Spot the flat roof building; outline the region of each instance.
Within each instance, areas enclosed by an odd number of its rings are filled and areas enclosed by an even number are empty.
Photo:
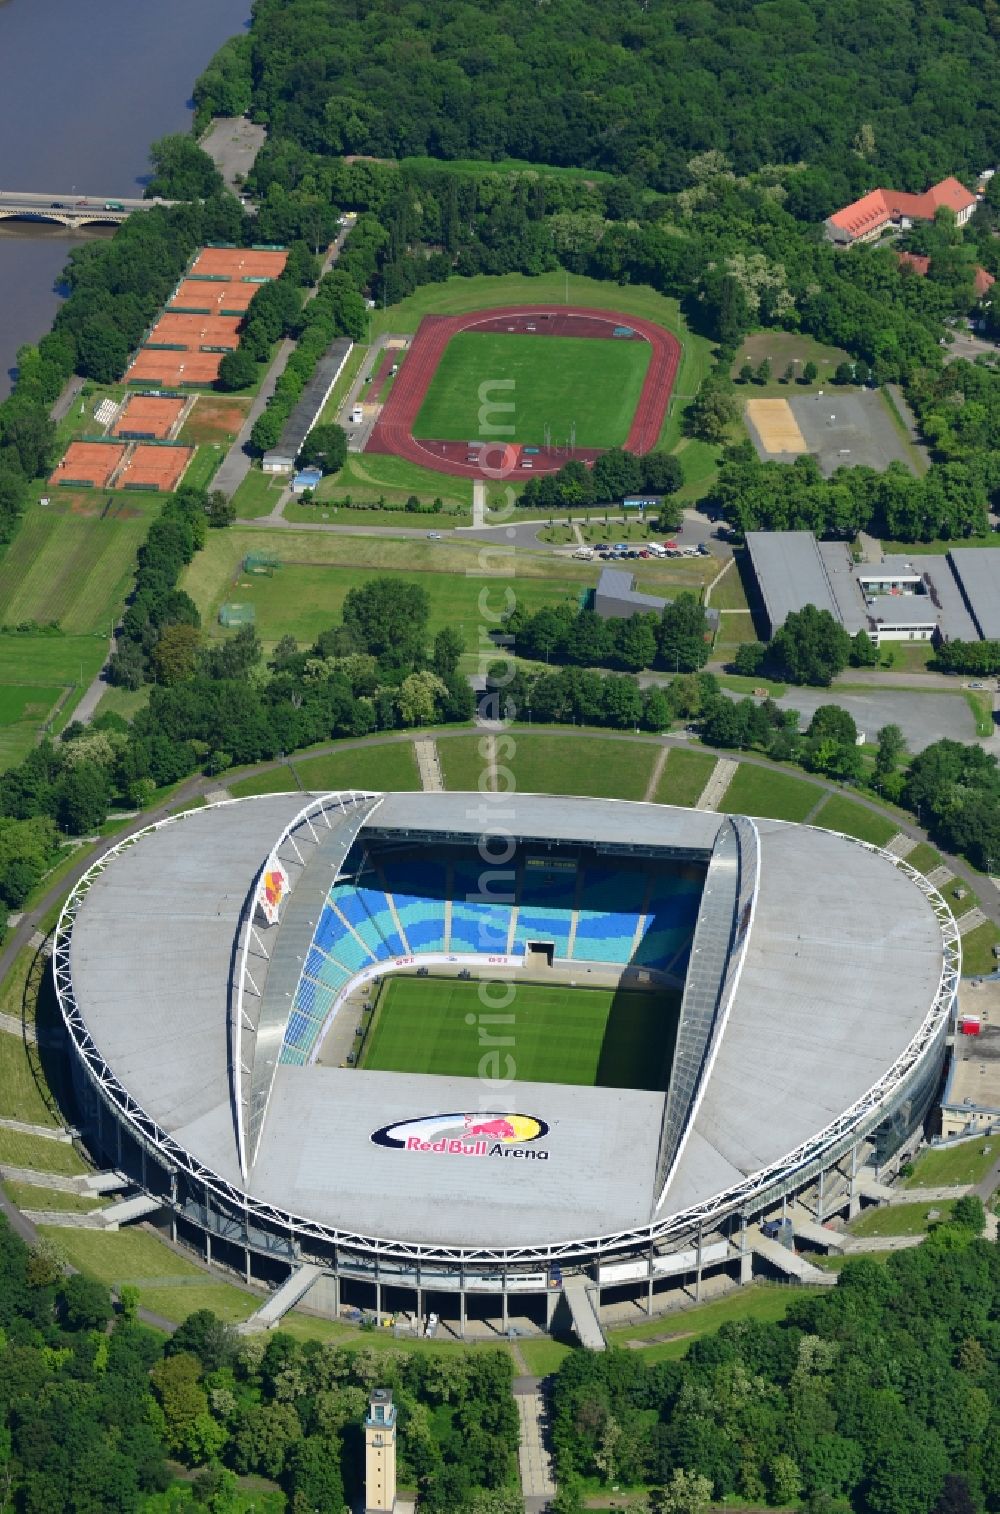
[[[604,619],[619,618],[626,619],[635,614],[650,613],[659,616],[671,600],[666,598],[643,593],[635,589],[635,576],[627,571],[605,567],[601,571],[594,595],[593,607],[596,614]],[[719,619],[717,610],[705,607],[705,615],[713,636],[717,632]]]
[[[291,472],[306,437],[319,420],[331,392],[345,366],[354,344],[349,338],[343,337],[334,340],[320,361],[287,420],[277,445],[263,456],[262,470],[267,473]]]
[[[961,594],[979,636],[984,639],[1000,640],[1000,548],[960,548],[950,550],[948,557]]]

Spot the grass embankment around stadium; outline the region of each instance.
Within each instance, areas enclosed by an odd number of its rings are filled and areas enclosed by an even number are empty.
[[[577,1085],[661,1090],[666,1087],[676,1034],[681,994],[675,990],[628,991],[515,981],[503,1031],[520,1080]],[[393,976],[383,986],[360,1066],[367,1069],[471,1077],[478,1077],[484,1050],[497,1043],[481,1040],[480,1019],[486,1014],[477,983],[430,977]]]
[[[652,352],[646,341],[617,341],[612,337],[590,339],[550,336],[534,340],[522,335],[488,332],[461,332],[451,338],[442,356],[412,430],[416,438],[463,440],[480,435],[483,384],[488,384],[490,399],[505,404],[505,439],[523,444],[544,446],[547,427],[552,441],[563,445],[575,429],[575,445],[586,449],[622,446],[628,436]]]

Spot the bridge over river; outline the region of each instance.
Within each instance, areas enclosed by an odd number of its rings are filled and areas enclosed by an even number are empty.
[[[159,205],[169,206],[177,202],[166,200],[91,195],[81,196],[75,192],[45,194],[32,192],[0,190],[0,220],[13,218],[51,221],[74,229],[90,224],[122,224],[133,212],[147,210]]]

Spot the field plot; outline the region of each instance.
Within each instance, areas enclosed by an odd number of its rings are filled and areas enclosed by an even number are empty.
[[[0,565],[0,624],[15,626],[29,621],[41,625],[55,622],[68,633],[109,633],[111,621],[120,609],[134,575],[137,549],[147,534],[151,518],[141,514],[124,518],[119,514],[104,519],[80,517],[37,509],[29,512]]]
[[[202,395],[197,398],[182,427],[179,439],[190,445],[198,445],[208,442],[222,442],[233,439],[244,424],[249,406],[249,401],[228,396],[224,398]]]
[[[681,997],[677,991],[628,992],[515,982],[516,993],[507,1013],[514,1013],[518,1078],[535,1081],[659,1090],[667,1085]],[[450,979],[392,977],[384,987],[362,1064],[367,1069],[475,1077],[482,1057],[477,1010],[481,1008],[477,985]]]
[[[646,342],[461,332],[449,341],[417,418],[413,433],[420,438],[462,440],[480,435],[480,387],[485,380],[492,385],[490,400],[514,407],[499,420],[512,427],[508,438],[524,444],[543,445],[548,425],[553,443],[564,444],[574,425],[579,448],[604,448],[622,445],[628,435],[652,351]]]

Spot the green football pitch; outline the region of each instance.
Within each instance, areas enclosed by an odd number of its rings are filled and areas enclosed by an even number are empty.
[[[460,332],[448,342],[414,425],[412,434],[419,439],[470,440],[483,435],[483,402],[514,408],[490,411],[490,426],[513,428],[495,432],[498,438],[542,447],[548,426],[552,445],[566,445],[575,426],[575,444],[582,448],[609,448],[625,444],[650,360],[651,347],[644,341]]]
[[[479,983],[452,979],[393,976],[384,984],[360,1065],[366,1069],[478,1077],[482,1058],[494,1050],[513,1059],[518,1080],[656,1090],[665,1089],[672,1059],[681,995],[676,990],[625,991],[513,982],[515,992],[509,1006],[501,1010],[487,1008],[479,997]],[[493,1001],[502,997],[493,989]]]

